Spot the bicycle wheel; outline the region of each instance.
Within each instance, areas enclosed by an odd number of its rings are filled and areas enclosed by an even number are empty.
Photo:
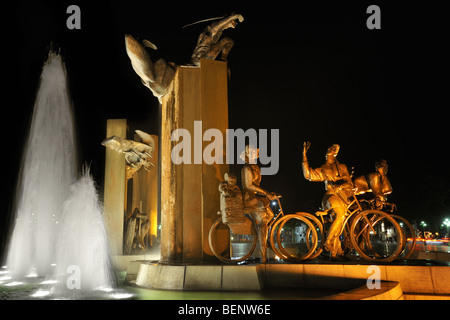
[[[403,249],[403,233],[401,228],[394,218],[382,211],[376,210],[366,210],[359,213],[354,219],[350,231],[350,237],[354,248],[362,258],[370,261],[389,262],[395,260],[401,253]]]
[[[410,257],[414,250],[416,242],[416,238],[415,231],[413,227],[409,222],[408,220],[398,215],[391,214],[391,218],[392,216],[399,224],[402,229],[403,235],[403,246],[404,248],[399,257],[399,258],[403,259],[407,259]]]
[[[312,214],[305,212],[296,212],[295,214],[301,215],[309,219],[312,224],[313,224],[314,228],[315,229],[318,236],[317,241],[317,246],[314,252],[307,258],[311,260],[316,258],[317,257],[322,253],[324,244],[326,239],[325,236],[324,228],[321,221],[315,216]],[[313,229],[308,229],[307,231],[306,238],[308,239],[312,238],[312,234],[311,234]],[[307,241],[307,245],[311,245],[311,241]]]
[[[251,229],[252,233],[249,237],[249,241],[245,241],[240,243],[236,242],[232,242],[227,248],[223,248],[217,240],[219,231],[228,230],[231,240],[231,230],[222,222],[222,218],[220,217],[214,222],[210,229],[208,238],[210,247],[213,253],[217,258],[223,262],[230,263],[235,263],[243,261],[248,259],[253,253],[255,249],[258,242],[258,239],[254,225],[252,220],[246,216],[244,217],[250,221],[252,226]],[[235,250],[232,250],[234,246]]]
[[[269,238],[271,246],[274,251],[281,259],[299,261],[309,259],[315,252],[318,242],[318,237],[316,227],[312,224],[308,218],[298,214],[289,214],[279,219],[271,228]]]

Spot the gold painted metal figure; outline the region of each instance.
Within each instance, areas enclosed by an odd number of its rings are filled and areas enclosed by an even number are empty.
[[[149,160],[152,156],[155,145],[153,138],[148,134],[140,130],[136,130],[137,135],[141,138],[142,142],[130,140],[115,136],[110,137],[102,141],[102,145],[119,153],[124,153],[126,162],[126,175],[128,181],[142,166],[148,171],[155,165]]]
[[[171,62],[167,62],[163,59],[160,59],[153,63],[145,47],[149,47],[157,51],[157,47],[148,40],[144,40],[142,44],[130,35],[128,33],[125,37],[126,52],[131,61],[132,66],[134,70],[139,76],[143,84],[151,90],[154,96],[158,98],[160,102],[166,92],[174,77],[177,67],[175,63]]]
[[[231,15],[206,27],[201,33],[198,38],[197,44],[191,56],[191,63],[194,65],[199,66],[201,57],[206,59],[215,60],[221,52],[221,60],[226,61],[229,53],[234,44],[233,40],[227,37],[221,38],[223,31],[229,28],[235,28],[238,22],[243,22],[244,20],[243,16],[239,14],[231,14]]]
[[[261,262],[266,263],[266,253],[268,234],[268,223],[273,219],[274,214],[270,206],[270,202],[277,199],[277,195],[260,187],[261,179],[262,178],[260,169],[256,162],[256,161],[259,156],[259,149],[258,149],[248,144],[240,158],[244,158],[245,164],[241,171],[241,177],[243,189],[244,212],[250,215],[256,224],[261,253]]]
[[[395,208],[395,204],[387,203],[387,196],[393,192],[393,189],[389,180],[387,176],[388,169],[388,165],[386,160],[382,159],[375,163],[376,172],[371,173],[359,177],[354,180],[354,184],[356,189],[356,194],[362,194],[366,192],[372,192],[374,196],[375,208],[380,210],[386,206],[390,206],[392,212]]]
[[[314,169],[309,166],[308,160],[306,155],[311,143],[309,142],[304,142],[303,147],[303,155],[302,168],[305,179],[315,182],[324,182],[326,191],[322,201],[322,205],[325,210],[330,208],[334,215],[333,222],[329,230],[324,247],[330,252],[332,258],[343,254],[339,237],[347,210],[348,200],[353,194],[353,186],[350,174],[346,165],[338,162],[337,156],[341,146],[334,144],[328,148],[326,155],[326,162],[321,167]]]

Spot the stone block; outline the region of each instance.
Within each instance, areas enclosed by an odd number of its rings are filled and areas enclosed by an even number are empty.
[[[258,274],[257,265],[253,266],[223,266],[222,283],[222,290],[229,291],[246,291],[261,290],[261,286]]]
[[[450,295],[450,268],[447,266],[436,266],[434,267],[430,267],[431,271],[432,280],[434,287],[434,293],[437,294],[446,294]]]
[[[159,265],[158,268],[155,268],[154,277],[154,281],[153,288],[161,289],[176,290],[183,290],[184,282],[185,270],[186,266],[177,266],[163,265]]]
[[[305,282],[305,288],[316,288],[343,289],[349,286],[345,282],[344,271],[343,265],[339,264],[304,264]]]
[[[302,264],[267,264],[265,271],[265,284],[266,288],[278,288],[282,287],[289,288],[304,287],[305,283],[305,278],[303,270],[305,266]]]
[[[185,270],[185,266],[178,266],[162,265],[147,263],[141,263],[139,267],[138,273],[136,279],[136,285],[148,288],[158,289],[177,290],[183,290],[184,282]]]
[[[389,265],[385,266],[386,270],[387,280],[392,281],[398,281],[401,285],[404,292],[430,293],[434,292],[433,284],[431,274],[430,267],[426,266],[396,266]]]
[[[220,291],[222,284],[222,266],[204,266],[190,265],[186,266],[186,270],[184,286],[184,290],[211,290]]]

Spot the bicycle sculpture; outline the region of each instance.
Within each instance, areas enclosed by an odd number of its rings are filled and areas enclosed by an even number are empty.
[[[395,204],[387,202],[387,195],[391,194],[393,190],[387,175],[388,169],[388,165],[386,160],[382,159],[375,163],[375,168],[376,172],[363,176],[358,177],[354,180],[355,188],[355,193],[359,195],[370,191],[373,195],[373,199],[365,199],[361,200],[362,206],[367,209],[375,209],[390,213],[390,214],[399,224],[402,228],[402,231],[404,235],[404,249],[400,256],[403,259],[408,259],[414,250],[416,241],[415,230],[408,220],[396,214],[392,214],[397,208]]]
[[[236,185],[235,177],[226,176],[227,182],[223,182],[219,188],[223,194],[223,201],[221,201],[221,215],[210,229],[209,238],[211,248],[216,257],[225,262],[241,262],[251,257],[258,243],[260,244],[262,262],[266,263],[266,247],[269,246],[280,259],[291,261],[302,261],[308,259],[313,259],[326,252],[331,258],[338,259],[354,250],[364,259],[375,262],[389,262],[399,258],[407,259],[414,249],[415,241],[414,229],[406,219],[390,213],[396,206],[387,202],[386,196],[392,192],[392,188],[386,175],[387,171],[387,161],[379,161],[376,165],[376,172],[352,180],[352,176],[345,165],[336,161],[340,145],[332,145],[327,151],[325,164],[316,169],[310,168],[306,155],[311,143],[305,142],[303,146],[303,159],[302,166],[304,177],[310,181],[324,181],[326,191],[322,201],[323,208],[314,215],[306,212],[298,212],[284,215],[280,201],[281,196],[258,187],[261,179],[258,166],[249,162],[249,148],[246,149],[246,164],[242,170],[243,196]],[[221,225],[227,225],[232,235],[243,235],[248,241],[245,245],[245,249],[238,248],[238,244],[232,242],[228,250],[219,250],[216,241]],[[358,199],[358,196],[368,192],[373,192],[374,199]],[[275,204],[276,214],[270,207],[270,203]],[[413,239],[411,245],[407,244],[408,237]]]
[[[273,227],[284,215],[279,201],[280,195],[267,191],[260,187],[261,177],[260,169],[256,163],[258,155],[258,149],[246,145],[245,153],[240,157],[245,159],[245,164],[241,172],[241,178],[243,186],[243,192],[235,185],[236,177],[231,174],[225,174],[225,182],[221,182],[219,186],[221,193],[221,205],[220,216],[213,224],[209,233],[209,243],[212,251],[219,260],[226,262],[241,262],[251,257],[258,243],[260,248],[261,263],[267,262],[266,254],[268,234],[273,235]],[[315,251],[317,244],[317,234],[313,224],[306,218],[298,216],[297,228],[302,228],[309,231],[310,239],[291,243],[291,248],[298,259],[305,259]],[[237,237],[242,236],[248,241],[241,243],[233,243],[227,248],[221,249],[218,234],[222,229],[223,225],[227,226],[233,236]],[[269,239],[270,248],[279,256],[283,255],[275,245],[272,235]],[[275,215],[270,205],[274,201],[279,204],[279,212]]]

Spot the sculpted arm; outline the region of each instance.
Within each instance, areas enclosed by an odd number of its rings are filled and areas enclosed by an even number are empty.
[[[224,30],[231,27],[230,23],[231,24],[237,19],[241,22],[245,19],[239,14],[232,14],[232,15],[224,19],[217,22],[213,23],[209,26],[209,29],[212,35],[214,35],[218,33],[220,33]]]
[[[305,178],[306,179],[310,181],[317,182],[321,182],[326,180],[320,167],[316,169],[310,168],[307,158],[306,153],[310,146],[310,142],[304,142],[303,147],[303,153],[302,168],[303,174]]]

